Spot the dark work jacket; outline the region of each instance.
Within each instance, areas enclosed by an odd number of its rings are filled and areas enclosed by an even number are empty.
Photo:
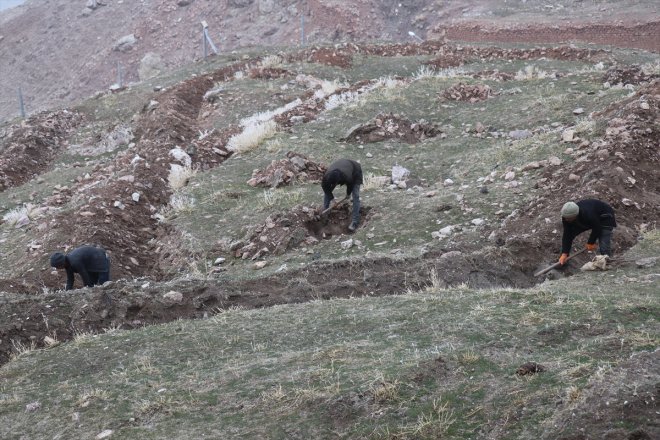
[[[325,174],[325,176],[329,175],[333,170],[339,170],[341,175],[340,180],[335,184],[340,185],[347,185],[347,197],[352,193],[354,185],[363,185],[363,175],[361,166],[358,162],[348,159],[339,159],[332,163],[328,168]],[[325,177],[323,178],[322,185],[323,191],[327,194],[331,195],[334,187],[327,182]]]
[[[74,282],[74,273],[78,273],[81,277],[85,286],[91,287],[94,285],[90,277],[89,273],[94,273],[109,272],[110,268],[110,263],[108,258],[104,249],[91,246],[81,246],[68,253],[65,257],[65,267],[67,274],[67,279],[66,290],[72,290]]]
[[[600,238],[603,227],[612,228],[617,227],[613,208],[606,203],[596,199],[586,199],[581,201],[576,202],[579,208],[579,214],[573,222],[568,222],[562,218],[563,227],[562,248],[562,253],[570,253],[573,241],[577,235],[587,230],[591,230],[587,243],[593,244]]]

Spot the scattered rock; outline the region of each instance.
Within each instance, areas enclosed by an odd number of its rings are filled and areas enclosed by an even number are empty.
[[[265,187],[276,188],[282,186],[293,184],[295,182],[317,182],[321,180],[328,167],[324,164],[315,162],[301,154],[290,151],[286,154],[286,158],[278,161],[273,160],[265,169],[257,169],[253,171],[252,176],[247,182],[250,186],[257,187]]]
[[[504,174],[504,180],[510,181],[514,179],[515,179],[515,172],[511,171],[508,172]]]
[[[484,224],[485,222],[485,220],[481,218],[476,218],[472,220],[471,219],[471,223],[475,226],[480,226]]]
[[[396,183],[400,181],[404,181],[406,178],[410,176],[410,170],[406,169],[406,168],[399,165],[394,165],[392,168],[392,183]]]
[[[391,114],[379,114],[373,121],[366,124],[353,127],[343,141],[358,143],[370,143],[383,141],[389,139],[400,139],[408,143],[414,144],[425,139],[434,137],[442,132],[434,125],[422,120],[413,122],[398,115],[390,113]]]
[[[522,167],[522,171],[529,171],[529,170],[541,168],[541,164],[537,161],[534,161],[527,164]]]
[[[113,204],[113,206],[120,209],[120,210],[124,210],[125,209],[125,205],[120,201],[115,201]]]
[[[112,435],[114,431],[109,429],[107,429],[96,435],[95,439],[100,440],[108,438]]]
[[[443,185],[446,186],[450,186],[454,184],[454,181],[452,179],[448,178],[444,180]]]
[[[183,300],[183,295],[181,292],[175,291],[169,291],[163,295],[163,299],[167,300],[173,303],[181,303]]]
[[[571,181],[576,182],[580,180],[580,177],[578,175],[571,173],[568,177],[569,181]]]
[[[354,240],[352,239],[348,239],[348,240],[341,242],[340,245],[342,250],[347,250],[354,246]]]
[[[226,260],[227,259],[223,257],[220,257],[216,258],[213,264],[217,266],[223,264]]]
[[[520,140],[529,138],[533,136],[533,133],[529,130],[524,129],[526,130],[515,130],[511,131],[508,133],[509,137],[515,140]]]
[[[548,160],[548,163],[553,166],[560,166],[562,163],[561,159],[555,156],[551,156]]]
[[[260,270],[264,268],[267,264],[267,262],[265,261],[259,261],[254,263],[253,268],[256,270]]]
[[[113,47],[113,51],[125,52],[130,51],[134,46],[138,42],[134,34],[130,34],[118,39]]]
[[[573,110],[573,114],[578,115],[582,114],[584,113],[584,109],[582,108],[577,108]]]
[[[639,268],[649,268],[655,266],[660,257],[646,257],[648,258],[643,258],[636,261],[635,262],[636,266]]]
[[[563,131],[562,136],[562,140],[565,142],[573,142],[575,134],[575,130],[573,129],[567,129]]]
[[[160,55],[152,52],[148,52],[141,60],[138,69],[138,75],[140,80],[143,81],[157,76],[163,71],[165,66]]]
[[[472,103],[485,100],[493,95],[492,89],[488,85],[479,84],[469,85],[461,82],[443,91],[439,96],[441,99],[459,101],[467,101]]]
[[[36,402],[29,403],[26,405],[25,410],[27,412],[34,412],[40,409],[41,407],[41,403],[38,401],[34,401]]]
[[[140,198],[140,193],[136,192],[133,192],[131,196],[133,201],[135,202],[139,202]]]

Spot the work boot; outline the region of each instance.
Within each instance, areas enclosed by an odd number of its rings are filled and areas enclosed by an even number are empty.
[[[352,222],[349,226],[348,228],[350,232],[354,232],[358,227],[358,223],[356,222]]]

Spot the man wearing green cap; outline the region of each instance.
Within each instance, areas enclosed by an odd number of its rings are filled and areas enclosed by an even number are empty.
[[[576,202],[568,202],[563,205],[561,211],[563,227],[562,246],[561,255],[559,259],[559,264],[564,265],[569,255],[573,241],[577,235],[587,230],[592,230],[587,241],[586,250],[591,251],[596,251],[596,240],[598,240],[600,254],[611,256],[611,240],[613,229],[617,226],[613,208],[608,204],[602,201],[595,199],[586,199]]]

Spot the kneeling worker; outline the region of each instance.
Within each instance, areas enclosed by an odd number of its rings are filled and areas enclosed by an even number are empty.
[[[84,286],[92,287],[95,285],[101,285],[110,279],[109,275],[110,267],[110,260],[107,256],[105,250],[101,248],[90,246],[81,246],[66,254],[58,252],[51,254],[50,261],[51,266],[60,269],[65,269],[67,274],[66,290],[72,290],[74,282],[74,273],[78,273],[81,276]]]
[[[363,176],[361,167],[359,163],[355,161],[347,159],[339,159],[332,163],[328,168],[324,175],[321,183],[324,194],[324,199],[323,210],[328,209],[330,203],[334,198],[333,191],[337,185],[346,185],[346,197],[352,196],[352,221],[349,227],[350,232],[355,231],[358,227],[360,220],[360,202],[359,195],[360,187],[363,183]]]
[[[578,202],[568,202],[563,205],[561,211],[563,227],[562,248],[559,263],[564,265],[569,255],[573,241],[577,235],[587,230],[591,230],[586,247],[588,251],[596,251],[596,240],[598,240],[600,254],[611,256],[611,240],[613,229],[617,226],[613,208],[608,204],[602,201],[595,199],[586,199]]]

